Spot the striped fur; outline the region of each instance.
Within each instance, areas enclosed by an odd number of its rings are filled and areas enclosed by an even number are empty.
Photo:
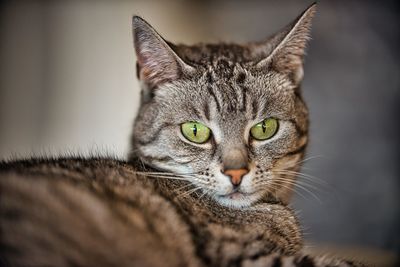
[[[152,170],[148,168],[144,169],[141,162],[127,163],[115,160],[95,158],[89,159],[67,159],[31,159],[0,164],[0,266],[197,266],[262,266],[266,267],[287,266],[361,266],[350,262],[320,257],[313,258],[301,254],[302,242],[301,233],[294,213],[287,207],[278,203],[262,203],[239,210],[224,207],[209,199],[198,200],[200,194],[186,194],[185,185],[191,185],[186,181],[156,178],[148,175]]]
[[[142,103],[133,128],[131,158],[139,157],[147,164],[159,170],[180,173],[197,173],[204,183],[199,183],[193,180],[194,184],[202,187],[202,191],[224,205],[237,208],[250,206],[264,198],[273,197],[287,204],[290,198],[295,177],[294,173],[298,171],[308,140],[308,113],[307,108],[301,96],[302,61],[315,6],[312,6],[284,30],[263,42],[244,44],[219,44],[175,45],[165,41],[153,28],[139,17],[134,17],[134,32],[139,78],[142,83]],[[180,124],[190,121],[198,121],[210,128],[213,136],[204,144],[194,144],[186,140],[180,132]],[[236,157],[235,152],[245,156],[240,166],[247,166],[249,172],[243,179],[239,189],[233,187],[228,177],[221,172],[230,163],[223,160]],[[274,137],[265,141],[257,141],[249,136],[250,128],[257,123],[269,117],[278,118],[280,127]],[[236,189],[242,196],[235,200],[229,196]]]
[[[266,41],[244,45],[228,44],[174,45],[165,41],[152,27],[138,17],[134,17],[134,34],[138,65],[137,74],[142,83],[142,102],[133,130],[131,151],[128,163],[112,159],[90,158],[32,159],[0,163],[0,266],[187,266],[191,267],[214,266],[272,267],[287,266],[319,267],[328,266],[364,266],[350,261],[305,255],[302,251],[302,234],[294,212],[285,205],[289,200],[296,172],[300,167],[308,139],[308,111],[301,97],[302,61],[315,6],[311,6],[289,26]],[[212,138],[205,144],[193,144],[183,138],[178,125],[188,121],[200,121],[212,129]],[[268,117],[279,119],[279,132],[270,140],[259,142],[249,136],[250,127]],[[250,172],[244,177],[239,189],[240,197],[235,199],[228,196],[234,188],[222,171],[227,165],[236,165],[246,165]],[[239,153],[243,156],[238,160],[233,153]],[[227,162],[226,159],[234,159],[238,163]]]

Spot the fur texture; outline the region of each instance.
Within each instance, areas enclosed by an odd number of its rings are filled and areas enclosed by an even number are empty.
[[[289,200],[296,175],[306,148],[308,123],[307,109],[301,97],[302,61],[315,5],[313,5],[289,26],[266,41],[244,45],[226,44],[174,45],[165,41],[149,24],[134,16],[134,34],[138,65],[138,76],[142,83],[142,103],[133,130],[131,151],[128,163],[111,159],[89,158],[32,159],[0,163],[0,264],[6,266],[255,266],[362,266],[348,261],[303,255],[301,230],[293,211],[285,205]],[[199,121],[211,129],[212,135],[206,143],[198,144],[187,140],[180,131],[181,123]],[[269,140],[259,141],[250,136],[250,127],[267,118],[276,118],[279,122],[278,132]],[[227,174],[226,169],[247,171],[238,184],[234,184]]]
[[[140,162],[127,163],[115,160],[94,158],[90,159],[67,159],[41,159],[21,161],[0,164],[0,227],[1,231],[0,246],[0,263],[5,266],[224,266],[362,266],[351,262],[321,257],[314,258],[301,254],[302,238],[298,223],[293,211],[279,203],[262,203],[240,210],[223,207],[216,202],[200,200],[198,194],[189,194],[184,188],[191,184],[186,181],[165,179],[153,177],[151,169],[144,168]]]
[[[142,82],[142,103],[133,129],[131,158],[139,157],[147,164],[162,171],[191,176],[190,180],[204,193],[228,207],[248,207],[266,197],[273,197],[280,201],[287,203],[308,141],[308,111],[301,97],[300,86],[302,75],[302,58],[316,6],[312,6],[282,31],[263,42],[244,44],[224,44],[174,45],[165,41],[153,28],[139,17],[133,18],[135,45],[138,61],[139,77]],[[198,144],[188,141],[180,131],[180,124],[191,121],[200,122],[211,129],[212,136],[205,144]],[[267,118],[276,118],[279,122],[279,130],[271,139],[259,141],[251,137],[250,132],[251,127]],[[223,171],[229,167],[234,169],[245,168],[249,171],[243,178],[239,187],[234,187],[229,178]]]

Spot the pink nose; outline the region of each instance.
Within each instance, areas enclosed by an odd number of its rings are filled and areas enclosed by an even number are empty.
[[[246,169],[229,169],[224,171],[224,174],[230,177],[231,183],[236,186],[240,184],[242,179],[244,175],[248,173],[248,170]]]

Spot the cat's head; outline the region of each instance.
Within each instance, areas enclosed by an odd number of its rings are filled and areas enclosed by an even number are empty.
[[[134,125],[131,157],[138,157],[147,164],[157,169],[174,173],[179,177],[189,180],[197,188],[199,195],[207,194],[223,205],[234,207],[242,207],[251,205],[267,195],[272,195],[282,201],[287,203],[307,143],[308,113],[300,93],[300,84],[303,77],[303,63],[304,51],[309,35],[311,20],[315,12],[315,5],[312,5],[293,22],[283,30],[265,41],[245,44],[204,44],[189,46],[172,44],[166,41],[147,23],[139,17],[133,17],[133,30],[137,60],[137,73],[142,85],[142,99],[140,109]]]

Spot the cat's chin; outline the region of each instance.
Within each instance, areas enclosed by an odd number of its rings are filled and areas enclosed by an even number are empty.
[[[243,208],[252,206],[252,205],[260,199],[260,194],[256,192],[252,193],[233,192],[233,193],[228,194],[224,195],[217,195],[215,196],[215,200],[220,204],[227,207],[232,208]]]

